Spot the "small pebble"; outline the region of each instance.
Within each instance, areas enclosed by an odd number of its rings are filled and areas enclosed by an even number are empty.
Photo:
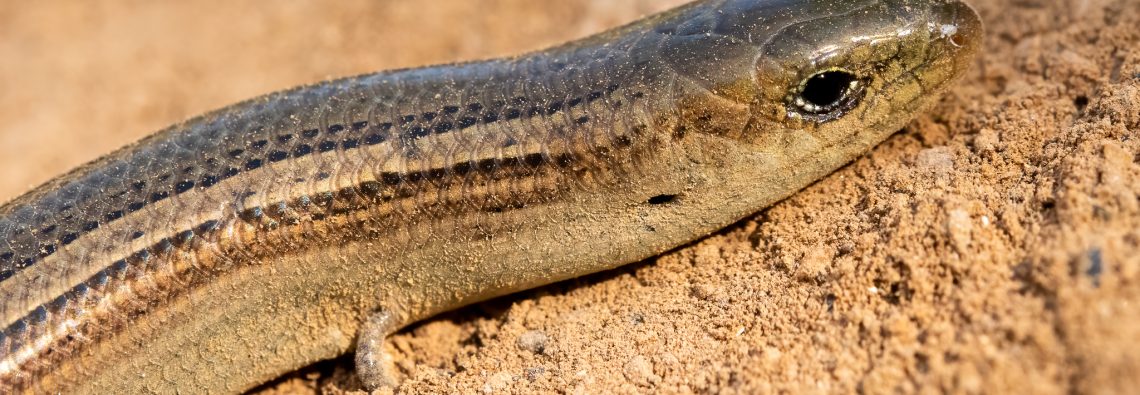
[[[517,340],[517,346],[521,349],[537,354],[541,354],[544,352],[548,339],[548,338],[544,331],[533,330],[523,333]]]

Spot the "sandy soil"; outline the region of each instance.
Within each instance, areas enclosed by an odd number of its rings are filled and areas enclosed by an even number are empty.
[[[646,262],[478,305],[409,328],[390,341],[409,393],[841,393],[930,392],[1129,393],[1140,387],[1140,206],[1140,4],[1140,0],[975,0],[988,25],[987,50],[968,77],[936,108],[860,160],[772,208],[694,244]],[[0,200],[6,200],[59,173],[185,117],[269,91],[326,78],[383,69],[515,53],[587,34],[681,2],[584,0],[554,2],[444,0],[307,2],[224,4],[220,2],[2,2],[0,10]],[[340,392],[357,388],[347,359],[316,365],[260,389],[266,392]]]

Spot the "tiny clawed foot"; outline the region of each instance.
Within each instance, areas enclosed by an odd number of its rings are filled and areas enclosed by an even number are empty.
[[[359,331],[355,359],[356,370],[366,391],[373,392],[386,388],[394,390],[398,385],[393,367],[393,361],[384,348],[386,337],[398,328],[397,319],[389,310],[380,310],[372,315],[364,324]]]

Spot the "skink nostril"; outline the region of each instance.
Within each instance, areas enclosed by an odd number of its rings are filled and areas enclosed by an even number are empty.
[[[940,32],[943,37],[947,38],[949,42],[953,45],[957,47],[963,46],[966,42],[966,38],[961,30],[955,25],[944,25],[940,27]]]
[[[960,48],[974,46],[976,41],[980,35],[980,23],[976,14],[967,4],[955,1],[944,5],[937,11],[940,15],[940,26],[935,26],[938,30],[937,34],[948,41],[952,46]]]

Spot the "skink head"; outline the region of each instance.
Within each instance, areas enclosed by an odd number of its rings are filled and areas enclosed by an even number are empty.
[[[682,115],[682,121],[698,128],[700,120],[721,119],[711,132],[770,150],[781,147],[771,154],[800,158],[830,147],[832,151],[845,146],[862,151],[902,127],[918,112],[936,102],[941,92],[967,69],[980,45],[983,30],[977,15],[970,7],[956,0],[727,0],[713,3],[674,27],[661,47],[670,66],[680,77],[688,102],[678,104],[691,115]]]
[[[966,70],[980,43],[981,25],[977,16],[967,5],[957,1],[848,1],[818,2],[822,17],[808,19],[788,26],[773,35],[761,47],[756,61],[755,78],[760,88],[755,107],[765,119],[791,127],[834,128],[833,124],[849,128],[872,128],[887,124],[895,128],[910,119],[915,111],[934,101],[946,85]]]

